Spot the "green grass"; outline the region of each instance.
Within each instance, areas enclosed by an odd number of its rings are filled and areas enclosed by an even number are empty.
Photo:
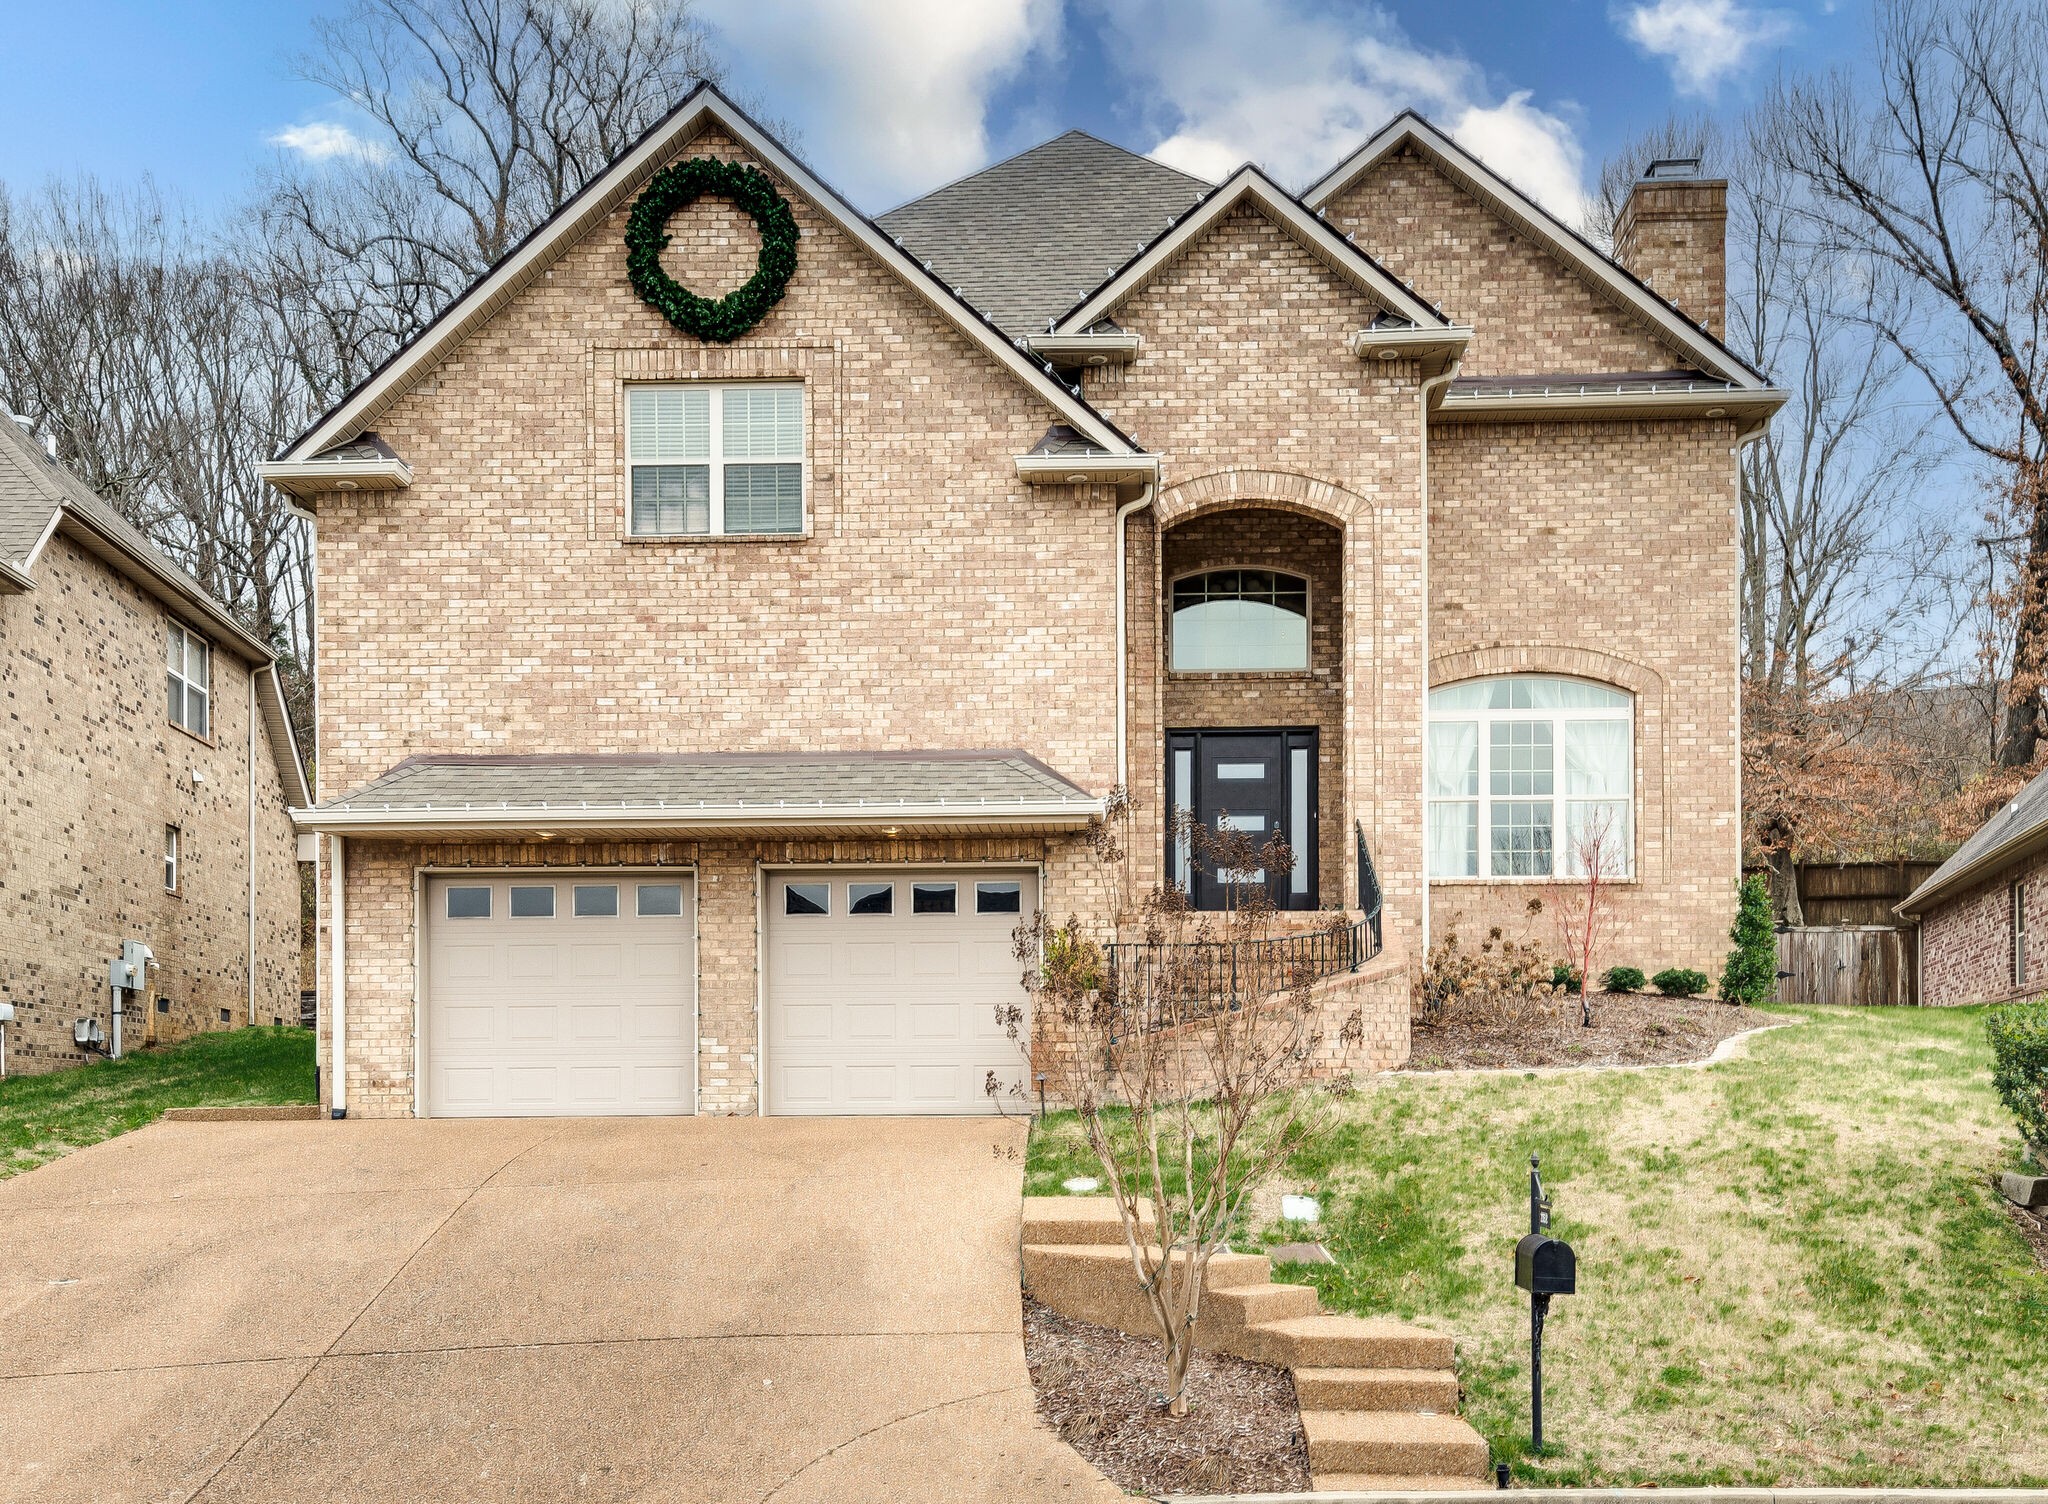
[[[167,1048],[136,1051],[117,1061],[103,1061],[44,1074],[0,1079],[0,1180],[69,1153],[148,1124],[172,1107],[311,1103],[314,1099],[314,1040],[311,1030],[262,1026],[200,1035]]]
[[[1281,1277],[1317,1285],[1327,1310],[1396,1315],[1455,1334],[1467,1416],[1524,1481],[1580,1485],[2041,1485],[2048,1482],[2048,1280],[1988,1185],[1990,1173],[2020,1163],[2018,1135],[1991,1093],[1983,1010],[1787,1010],[1803,1023],[1752,1039],[1747,1055],[1711,1069],[1589,1073],[1583,1076],[1397,1077],[1368,1085],[1345,1105],[1338,1130],[1291,1165],[1290,1186],[1320,1194],[1335,1267],[1288,1267]],[[1579,1253],[1579,1294],[1555,1300],[1545,1334],[1546,1453],[1527,1455],[1527,1300],[1512,1285],[1512,1246],[1525,1227],[1529,1153],[1540,1152],[1560,1235]],[[1053,1116],[1033,1134],[1026,1178],[1032,1194],[1057,1194],[1060,1180],[1093,1167],[1072,1117]],[[1249,1228],[1239,1247],[1275,1242],[1278,1227]]]

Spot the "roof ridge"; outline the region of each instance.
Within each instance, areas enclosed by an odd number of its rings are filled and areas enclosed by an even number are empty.
[[[1071,127],[1063,132],[943,182],[874,216],[877,222],[1030,156],[1058,143],[1078,137],[1176,175],[1193,184],[1206,188],[1212,186],[1205,180],[1080,127]]]

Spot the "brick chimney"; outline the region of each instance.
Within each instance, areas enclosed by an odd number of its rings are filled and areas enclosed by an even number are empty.
[[[1633,187],[1615,226],[1614,259],[1717,338],[1725,333],[1726,266],[1726,180],[1703,178],[1697,157],[1653,161]]]

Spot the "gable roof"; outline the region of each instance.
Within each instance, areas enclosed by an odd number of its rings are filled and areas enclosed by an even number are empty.
[[[312,800],[269,647],[237,622],[192,576],[167,557],[122,515],[65,468],[53,461],[5,404],[0,401],[0,593],[35,589],[34,568],[50,536],[60,530],[118,573],[251,665],[257,680],[261,711],[288,801],[297,808]]]
[[[1214,188],[1187,213],[1163,230],[1059,318],[1054,326],[1063,333],[1090,329],[1231,210],[1242,204],[1251,204],[1387,312],[1423,330],[1452,330],[1450,322],[1433,306],[1255,166],[1247,163]]]
[[[1978,829],[1910,895],[1893,911],[1909,918],[1923,916],[1933,904],[1967,886],[1990,878],[2021,858],[2048,846],[2048,771],[2038,775]]]
[[[281,451],[265,472],[275,480],[286,467],[303,463],[370,430],[382,414],[470,333],[484,324],[573,245],[642,188],[658,168],[708,129],[722,130],[929,303],[940,316],[1074,426],[1114,453],[1135,454],[1140,450],[1126,434],[1022,350],[982,313],[905,251],[709,83],[700,83],[679,103],[330,410]]]
[[[1416,150],[1453,181],[1493,209],[1623,310],[1634,313],[1700,370],[1748,390],[1768,390],[1769,382],[1720,340],[1674,307],[1671,303],[1491,169],[1420,114],[1411,110],[1402,113],[1302,194],[1302,201],[1309,209],[1320,211],[1381,161],[1408,146]]]
[[[1079,130],[1074,130],[945,185],[880,216],[877,222],[1013,337],[1041,332],[1209,192],[1211,184]]]

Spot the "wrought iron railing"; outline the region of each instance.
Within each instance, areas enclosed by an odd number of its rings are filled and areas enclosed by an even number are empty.
[[[1361,822],[1355,822],[1358,874],[1358,907],[1371,928],[1373,949],[1376,955],[1381,943],[1381,919],[1383,904],[1383,894],[1369,850]]]
[[[1197,1021],[1346,972],[1356,971],[1380,951],[1379,929],[1376,918],[1257,940],[1168,943],[1117,943],[1105,947],[1105,995],[1119,1014],[1119,1033],[1162,1029]]]

